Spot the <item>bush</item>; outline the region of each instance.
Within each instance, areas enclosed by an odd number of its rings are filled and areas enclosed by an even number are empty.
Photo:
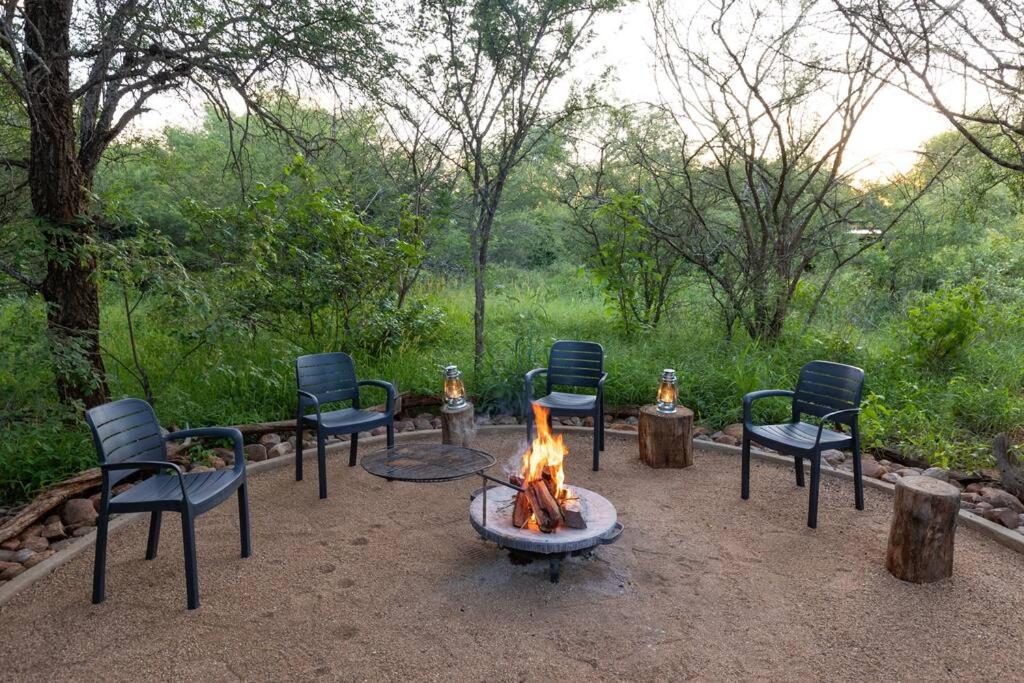
[[[967,285],[942,288],[932,294],[921,296],[918,301],[907,310],[910,351],[914,359],[921,365],[945,365],[957,359],[967,345],[975,336],[980,328],[980,318],[983,306],[983,297],[980,287],[973,283]]]

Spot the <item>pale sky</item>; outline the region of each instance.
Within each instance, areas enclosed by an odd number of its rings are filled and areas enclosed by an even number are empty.
[[[880,93],[854,132],[849,145],[845,165],[864,180],[880,180],[890,175],[908,170],[917,160],[916,152],[927,139],[950,128],[946,119],[932,109],[897,89],[890,89]],[[605,96],[620,103],[659,101],[653,56],[650,47],[653,31],[650,13],[646,3],[641,1],[615,14],[600,18],[597,24],[596,59],[585,60],[582,71],[595,73],[607,66],[613,67],[615,78]],[[189,127],[199,124],[202,114],[202,106],[189,105],[178,99],[165,98],[155,104],[152,111],[144,114],[138,124],[137,130],[156,132],[168,124]],[[685,9],[696,0],[679,0],[680,8]]]

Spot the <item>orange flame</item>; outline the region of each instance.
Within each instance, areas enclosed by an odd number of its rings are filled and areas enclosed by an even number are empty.
[[[556,488],[554,497],[558,500],[563,500],[569,495],[564,486],[565,474],[563,465],[564,457],[569,453],[562,436],[553,434],[548,423],[549,410],[535,404],[533,406],[536,435],[531,444],[523,454],[521,459],[520,472],[525,484],[542,479],[546,468],[551,475]]]

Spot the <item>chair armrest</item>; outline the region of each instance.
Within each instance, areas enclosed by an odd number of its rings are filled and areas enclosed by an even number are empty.
[[[175,440],[180,440],[191,437],[201,437],[231,439],[233,443],[234,455],[234,463],[233,467],[235,471],[243,471],[245,467],[244,448],[244,441],[241,433],[237,428],[223,427],[209,427],[184,430],[168,434],[164,441]]]
[[[598,381],[597,388],[597,392],[599,397],[603,396],[603,391],[605,382],[608,376],[607,372],[602,372],[601,376]]]
[[[743,398],[743,422],[748,425],[752,423],[752,406],[755,401],[763,398],[772,397],[790,397],[794,396],[794,392],[789,390],[771,389],[773,390],[762,390],[748,393]]]
[[[387,395],[386,404],[386,414],[392,414],[394,409],[394,405],[397,398],[397,391],[395,387],[392,383],[382,380],[361,380],[357,382],[357,386],[374,386],[385,389]]]
[[[304,415],[302,398],[308,398],[314,405],[316,412],[317,420],[319,423],[321,416],[321,409],[319,399],[312,393],[302,390],[297,390],[298,402],[297,417],[300,418]]]
[[[525,403],[524,410],[528,413],[530,410],[530,404],[532,400],[533,392],[533,381],[536,376],[547,373],[547,368],[536,368],[527,372],[524,379],[524,399]]]
[[[819,442],[826,422],[837,423],[836,417],[847,414],[859,414],[861,408],[851,408],[842,410],[834,411],[825,415],[820,418],[820,422],[817,433],[815,445],[817,446]]]
[[[183,479],[184,470],[178,464],[167,461],[127,461],[115,463],[104,463],[99,465],[105,481],[107,478],[107,473],[111,471],[139,469],[146,470],[153,470],[168,469],[172,470],[176,473],[179,483],[184,501],[190,503],[186,491],[185,485]],[[106,482],[104,482],[104,489],[106,489]]]

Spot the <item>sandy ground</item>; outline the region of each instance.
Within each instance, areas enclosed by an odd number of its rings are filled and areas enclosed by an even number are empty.
[[[330,499],[318,501],[315,476],[296,484],[290,467],[255,476],[250,483],[255,554],[249,561],[238,558],[236,506],[229,503],[199,519],[201,610],[186,612],[179,528],[174,517],[165,519],[160,557],[144,562],[146,525],[137,523],[111,539],[107,602],[97,607],[88,602],[92,554],[86,553],[23,593],[0,611],[0,680],[275,679],[406,680],[785,679],[1019,679],[1024,673],[1024,558],[964,528],[959,531],[953,579],[926,587],[892,579],[883,566],[891,498],[868,488],[866,512],[854,510],[852,484],[825,477],[818,531],[805,528],[805,493],[794,486],[791,469],[756,462],[750,502],[740,501],[738,458],[699,452],[695,468],[653,471],[637,462],[635,440],[610,435],[601,473],[589,472],[589,436],[570,434],[569,480],[602,493],[616,505],[626,530],[617,544],[600,548],[591,559],[573,558],[563,568],[561,584],[548,583],[545,564],[512,566],[504,553],[476,536],[467,519],[468,494],[479,480],[423,485],[384,482],[335,458],[329,468]],[[520,436],[492,433],[479,444],[501,459],[515,452]]]

